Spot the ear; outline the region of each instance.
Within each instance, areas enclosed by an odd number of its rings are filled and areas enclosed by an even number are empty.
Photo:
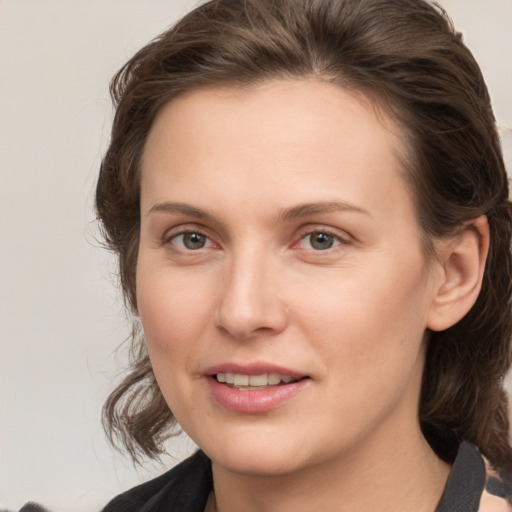
[[[439,270],[439,278],[435,284],[433,298],[427,321],[427,327],[434,332],[444,330],[454,325],[466,315],[476,301],[480,291],[489,247],[489,228],[486,216],[482,216],[466,224],[461,231],[454,236],[441,241],[437,251]]]

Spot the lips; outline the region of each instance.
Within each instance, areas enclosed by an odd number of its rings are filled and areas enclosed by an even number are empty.
[[[307,387],[310,381],[309,376],[301,374],[295,371],[274,366],[262,365],[241,366],[237,365],[223,365],[208,369],[205,373],[206,380],[212,397],[217,404],[226,409],[243,413],[256,413],[267,412],[282,406]]]

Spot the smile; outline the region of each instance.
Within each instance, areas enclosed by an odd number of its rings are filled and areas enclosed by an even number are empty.
[[[223,409],[245,414],[265,413],[284,406],[296,396],[305,392],[312,383],[311,377],[286,368],[265,364],[255,364],[246,366],[233,364],[224,364],[207,370],[204,375],[210,395],[214,402]]]
[[[284,384],[288,384],[300,380],[288,375],[282,375],[275,373],[265,373],[258,375],[249,375],[237,373],[217,373],[214,377],[218,382],[242,391],[260,390]]]

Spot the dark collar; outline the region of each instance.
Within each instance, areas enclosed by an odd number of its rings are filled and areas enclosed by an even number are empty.
[[[486,475],[485,464],[482,457],[473,445],[463,442],[460,446],[450,474],[442,497],[435,512],[478,512],[481,496],[484,488]]]

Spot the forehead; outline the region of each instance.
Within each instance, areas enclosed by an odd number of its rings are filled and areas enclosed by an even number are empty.
[[[154,122],[146,143],[142,161],[142,202],[163,200],[166,193],[182,198],[200,200],[209,197],[221,200],[221,193],[269,201],[284,184],[297,201],[309,202],[315,195],[326,196],[336,188],[338,192],[346,191],[367,201],[381,203],[391,202],[389,189],[404,186],[400,155],[404,152],[402,130],[368,99],[350,93],[333,84],[311,79],[271,81],[242,89],[225,87],[207,88],[188,93],[171,101],[161,109]],[[216,187],[206,188],[204,184],[214,182]]]
[[[150,138],[165,125],[168,131],[172,131],[172,123],[178,123],[176,132],[184,133],[183,129],[187,123],[192,124],[204,121],[215,131],[221,126],[228,129],[230,117],[238,131],[245,119],[249,119],[256,131],[288,128],[279,132],[279,137],[283,143],[292,123],[302,129],[307,122],[320,135],[326,135],[317,129],[318,125],[312,124],[323,115],[323,124],[330,117],[329,128],[349,113],[359,114],[364,113],[360,118],[360,124],[365,126],[380,124],[380,133],[388,135],[387,141],[393,144],[397,150],[403,149],[404,129],[389,117],[381,99],[357,90],[347,89],[330,82],[314,78],[285,79],[268,80],[242,87],[219,86],[203,87],[182,93],[163,106],[159,111],[152,125],[149,136]],[[338,128],[343,129],[343,123],[338,123]],[[298,133],[293,129],[292,135]],[[236,115],[230,116],[231,111]]]

